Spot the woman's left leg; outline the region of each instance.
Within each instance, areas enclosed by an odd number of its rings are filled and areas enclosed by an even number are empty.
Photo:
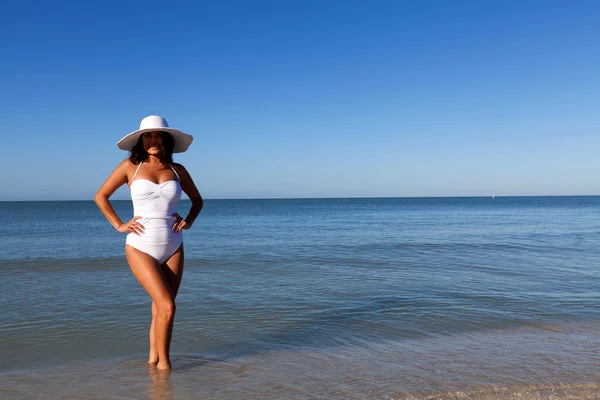
[[[170,259],[165,262],[161,267],[169,286],[174,299],[175,299],[179,289],[182,277],[184,264],[184,256],[183,243],[173,255]],[[152,321],[150,326],[149,355],[148,364],[157,364],[159,360],[154,331],[156,319],[158,314],[158,310],[154,300],[152,303]],[[168,343],[170,349],[170,345],[172,333],[172,325],[169,330]]]

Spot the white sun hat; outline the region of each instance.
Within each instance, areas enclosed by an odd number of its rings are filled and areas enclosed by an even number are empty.
[[[170,133],[174,140],[174,144],[173,153],[178,153],[185,152],[191,144],[193,140],[193,136],[182,132],[174,128],[170,128],[166,120],[162,117],[154,115],[145,117],[141,122],[139,129],[127,135],[117,142],[117,146],[122,150],[131,151],[136,144],[139,138],[143,133],[153,131],[161,131]]]

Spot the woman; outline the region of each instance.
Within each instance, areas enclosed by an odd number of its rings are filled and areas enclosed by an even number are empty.
[[[203,207],[203,200],[187,170],[182,165],[173,163],[172,154],[186,151],[193,140],[192,136],[169,127],[165,119],[158,116],[150,116],[143,119],[138,130],[126,136],[117,143],[119,149],[131,151],[130,157],[119,164],[96,194],[95,201],[106,218],[119,232],[128,233],[126,241],[125,254],[133,274],[152,299],[152,321],[150,327],[150,347],[148,363],[164,370],[171,369],[169,352],[175,311],[175,300],[183,274],[184,256],[182,231],[190,228]],[[110,196],[124,183],[130,187],[135,216],[129,222],[122,222],[115,212],[109,201]],[[176,211],[182,191],[188,195],[193,204],[185,220]]]

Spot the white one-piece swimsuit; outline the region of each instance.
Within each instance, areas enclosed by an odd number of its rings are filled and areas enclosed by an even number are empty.
[[[171,167],[178,180],[171,180],[158,184],[145,179],[134,179],[142,164],[141,162],[135,171],[130,189],[133,204],[134,216],[142,216],[136,221],[143,225],[144,231],[139,235],[135,233],[128,234],[125,243],[151,256],[161,264],[167,261],[183,243],[183,232],[176,233],[171,229],[176,219],[176,214],[182,191],[177,172]]]

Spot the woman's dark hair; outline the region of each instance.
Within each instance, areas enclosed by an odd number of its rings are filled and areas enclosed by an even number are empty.
[[[172,157],[174,145],[174,140],[171,134],[167,132],[162,131],[159,133],[162,138],[163,145],[163,152],[161,156],[161,161],[167,164],[173,164],[173,159]],[[138,164],[147,160],[149,156],[143,146],[143,142],[142,135],[140,135],[136,144],[132,149],[130,157],[129,157],[133,164]]]

